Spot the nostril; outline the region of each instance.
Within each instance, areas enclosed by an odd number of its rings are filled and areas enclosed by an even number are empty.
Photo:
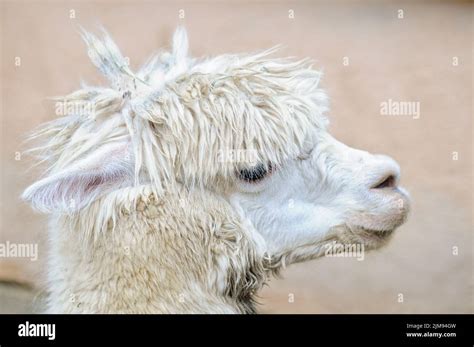
[[[380,181],[374,186],[371,188],[374,189],[393,188],[396,184],[396,180],[395,176],[391,174],[387,176]]]

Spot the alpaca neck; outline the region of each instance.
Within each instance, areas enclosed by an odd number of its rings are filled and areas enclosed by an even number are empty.
[[[257,260],[252,258],[251,263],[241,253],[235,254],[235,245],[229,245],[236,237],[222,227],[218,232],[194,225],[190,227],[179,224],[180,218],[160,218],[160,212],[173,217],[162,204],[149,200],[145,206],[139,202],[135,211],[125,212],[114,222],[109,220],[106,228],[95,234],[91,233],[89,222],[98,220],[92,209],[74,219],[62,216],[52,220],[50,231],[51,247],[49,261],[49,311],[56,313],[249,313],[255,312],[251,293],[262,284],[263,272]]]

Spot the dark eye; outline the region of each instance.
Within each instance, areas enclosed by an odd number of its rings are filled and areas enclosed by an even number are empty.
[[[253,183],[259,181],[263,179],[272,172],[272,168],[273,169],[271,164],[266,165],[262,164],[259,164],[251,168],[241,169],[238,173],[238,175],[239,179],[248,182]]]

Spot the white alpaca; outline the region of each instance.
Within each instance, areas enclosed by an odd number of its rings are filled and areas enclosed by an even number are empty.
[[[398,186],[399,167],[391,158],[353,149],[335,140],[326,132],[327,97],[318,86],[320,73],[312,69],[308,60],[273,59],[269,56],[274,50],[251,55],[224,55],[202,61],[189,58],[186,32],[180,29],[175,33],[172,52],[155,57],[137,73],[131,71],[116,46],[106,34],[102,40],[88,33],[83,33],[92,61],[111,82],[112,88],[84,87],[60,100],[74,111],[45,125],[33,135],[47,140],[36,149],[48,166],[45,177],[28,188],[22,196],[38,210],[50,213],[49,312],[84,313],[243,313],[255,311],[253,298],[270,274],[289,264],[322,256],[328,243],[362,244],[368,249],[377,248],[387,241],[395,228],[404,222],[409,208],[408,195]]]

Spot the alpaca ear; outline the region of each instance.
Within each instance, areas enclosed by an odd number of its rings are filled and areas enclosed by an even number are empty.
[[[83,29],[81,29],[81,35],[88,47],[88,55],[92,62],[112,84],[118,83],[124,79],[124,76],[134,76],[128,65],[127,59],[123,56],[118,47],[104,29],[102,29],[103,37],[100,38],[90,33]]]
[[[22,198],[31,203],[36,210],[47,213],[56,212],[74,213],[87,206],[100,196],[117,188],[131,183],[133,179],[133,166],[128,143],[126,144],[110,144],[102,147],[87,157],[60,171],[33,184],[24,191]]]
[[[182,27],[178,27],[173,36],[173,56],[175,61],[175,65],[179,66],[187,64],[189,44],[186,30]]]

